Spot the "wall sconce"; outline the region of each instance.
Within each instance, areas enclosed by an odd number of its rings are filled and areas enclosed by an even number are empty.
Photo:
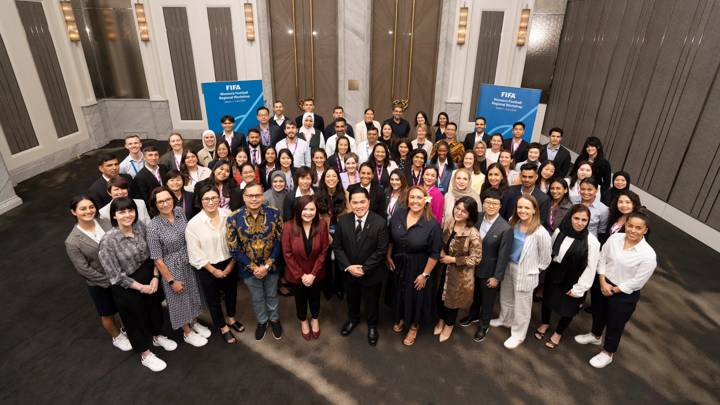
[[[468,15],[469,9],[466,5],[460,8],[459,17],[457,39],[457,44],[462,45],[465,43],[467,31],[468,19]]]
[[[72,6],[70,1],[60,1],[61,10],[66,24],[68,38],[73,42],[77,42],[80,41],[80,37],[78,28],[72,7]]]
[[[526,43],[528,31],[528,27],[531,9],[522,9],[521,14],[516,43],[517,46],[524,46]]]
[[[145,12],[144,4],[136,3],[135,8],[136,17],[140,39],[144,42],[148,42],[150,38],[149,37],[149,31],[147,22],[147,18]]]
[[[251,3],[244,3],[245,28],[246,36],[247,41],[254,41],[255,39],[254,19],[253,14],[253,7]]]

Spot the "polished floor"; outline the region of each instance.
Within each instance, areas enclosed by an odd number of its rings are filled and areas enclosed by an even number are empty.
[[[571,336],[588,331],[591,317],[583,312],[570,327],[560,346],[552,352],[531,336],[514,352],[501,346],[510,331],[493,328],[485,342],[475,343],[470,339],[475,328],[458,328],[449,341],[440,345],[427,328],[422,330],[415,347],[403,347],[400,337],[392,332],[387,312],[382,319],[378,347],[368,347],[363,324],[347,339],[337,333],[345,317],[345,303],[337,300],[323,301],[321,317],[322,337],[307,343],[300,335],[292,298],[281,298],[281,314],[287,334],[278,342],[268,334],[261,343],[253,340],[254,321],[245,286],[240,287],[239,317],[248,327],[237,345],[225,345],[215,332],[207,346],[197,349],[181,342],[175,353],[157,352],[168,363],[168,369],[156,375],[140,365],[138,355],[117,351],[98,323],[84,285],[65,256],[63,242],[73,223],[66,203],[73,194],[84,192],[97,175],[93,156],[96,151],[18,185],[15,189],[25,204],[0,217],[0,297],[0,403],[143,404],[176,403],[385,403],[667,403],[671,402],[718,403],[720,390],[720,272],[720,255],[660,219],[654,218],[651,241],[658,254],[660,266],[642,293],[640,304],[627,330],[613,364],[600,371],[587,364],[598,348],[576,345]],[[123,155],[122,145],[116,141],[105,148]],[[537,325],[540,309],[535,307],[531,329]]]

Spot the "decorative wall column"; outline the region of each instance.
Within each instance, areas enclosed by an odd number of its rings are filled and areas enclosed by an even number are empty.
[[[15,194],[13,185],[10,179],[9,174],[2,155],[0,155],[0,215],[22,204],[22,200]]]
[[[345,118],[352,123],[356,123],[362,120],[364,111],[369,105],[370,95],[370,56],[372,40],[371,20],[372,10],[372,0],[356,0],[351,2],[338,2],[339,67],[338,74],[338,103],[343,106],[345,111]],[[350,83],[357,85],[357,89],[349,90]]]

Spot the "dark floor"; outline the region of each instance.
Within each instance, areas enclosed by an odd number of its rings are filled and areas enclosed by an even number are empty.
[[[287,335],[279,342],[268,336],[260,343],[252,339],[253,326],[241,336],[241,343],[228,347],[215,332],[208,345],[197,349],[181,342],[176,352],[158,354],[168,362],[168,369],[155,375],[140,365],[138,355],[117,351],[99,325],[85,287],[66,257],[63,242],[74,223],[66,205],[71,195],[84,192],[97,175],[93,153],[18,185],[15,189],[25,204],[0,217],[0,266],[2,309],[0,320],[0,403],[133,403],[227,403],[231,401],[282,403],[509,403],[662,403],[673,402],[718,403],[720,388],[719,339],[720,255],[658,218],[654,220],[651,243],[659,254],[660,266],[646,288],[612,365],[599,371],[586,364],[598,349],[575,344],[571,336],[588,331],[591,317],[584,313],[575,320],[558,349],[550,352],[529,335],[524,345],[511,352],[501,346],[509,331],[494,328],[482,344],[470,340],[475,328],[458,328],[448,343],[439,344],[425,328],[413,348],[402,347],[401,338],[392,332],[386,313],[381,324],[381,337],[377,348],[367,346],[364,325],[347,338],[340,337],[337,331],[344,320],[344,302],[323,300],[320,340],[309,343],[300,337],[292,298],[283,298],[280,306]],[[254,323],[246,289],[242,285],[239,316],[247,326]],[[124,154],[119,142],[105,148]],[[531,328],[536,327],[540,311],[536,307]]]

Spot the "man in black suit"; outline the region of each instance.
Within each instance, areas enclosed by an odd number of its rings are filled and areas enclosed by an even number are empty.
[[[395,104],[397,105],[393,105],[392,113],[392,117],[385,120],[383,124],[387,123],[391,125],[393,132],[396,137],[400,139],[408,137],[410,134],[410,130],[411,130],[409,122],[403,118],[404,111],[402,106]]]
[[[358,170],[360,179],[361,180],[357,183],[347,188],[359,187],[363,188],[368,192],[370,204],[370,210],[383,218],[387,217],[385,202],[385,195],[378,183],[373,181],[375,174],[373,169],[368,162],[363,162]]]
[[[549,130],[549,143],[543,146],[541,150],[540,160],[541,164],[548,160],[552,160],[556,166],[555,176],[562,177],[566,177],[568,174],[572,165],[570,152],[561,143],[563,132],[562,128],[554,127]]]
[[[133,181],[132,177],[126,174],[119,174],[119,161],[115,154],[109,153],[101,153],[98,157],[98,169],[101,173],[101,176],[89,186],[88,193],[89,197],[93,200],[97,210],[103,207],[111,201],[112,199],[107,191],[108,182],[113,178],[117,176],[121,176],[125,178],[130,182]]]
[[[473,302],[468,315],[460,321],[460,326],[468,326],[473,323],[481,322],[473,338],[477,342],[482,341],[487,334],[498,289],[497,288],[502,280],[509,261],[513,240],[513,229],[499,214],[503,194],[498,190],[490,188],[482,194],[483,208],[483,213],[476,225],[482,237],[482,259],[475,269],[475,285]]]
[[[134,198],[139,198],[148,203],[152,190],[163,185],[167,178],[167,167],[158,163],[160,155],[158,149],[153,146],[145,146],[143,150],[145,164],[135,177],[131,185],[131,193]]]
[[[549,197],[536,186],[536,182],[538,175],[536,166],[531,163],[525,163],[521,168],[520,172],[521,184],[509,187],[503,196],[502,206],[499,214],[508,221],[515,212],[517,200],[524,195],[530,195],[537,200],[540,210],[541,222],[545,227],[548,223],[549,211],[551,202]]]
[[[350,203],[353,212],[339,217],[332,245],[336,260],[339,267],[345,274],[345,292],[348,308],[348,320],[341,329],[341,336],[348,336],[359,323],[361,302],[364,301],[365,312],[367,316],[368,332],[368,343],[375,346],[379,337],[377,328],[380,298],[383,280],[386,276],[385,258],[388,242],[388,233],[385,219],[369,210],[370,204],[368,191],[361,187],[355,187],[350,192]]]
[[[284,133],[284,126],[287,121],[287,117],[284,116],[284,103],[278,99],[273,102],[273,115],[270,119],[269,124],[271,127],[275,127],[279,128],[280,133]]]
[[[260,131],[256,128],[252,128],[248,130],[247,139],[248,145],[246,149],[248,153],[249,161],[251,164],[257,168],[264,164],[264,155],[267,148],[261,144],[261,135]]]
[[[514,122],[512,129],[512,138],[506,139],[503,142],[503,149],[510,151],[515,162],[518,163],[527,160],[527,156],[528,142],[524,141],[523,138],[525,130],[525,124],[521,122]]]
[[[245,136],[242,132],[238,132],[234,131],[235,119],[232,115],[226,115],[221,118],[221,124],[223,128],[223,132],[216,133],[217,143],[218,144],[225,141],[230,145],[231,154],[235,155],[238,150],[246,145]]]
[[[326,140],[333,135],[336,134],[335,125],[336,121],[340,118],[344,118],[344,108],[341,106],[335,106],[333,110],[333,120],[323,131],[324,139]],[[346,134],[354,138],[354,133],[353,126],[346,122]]]
[[[312,98],[307,98],[303,100],[302,109],[303,113],[297,117],[295,120],[297,128],[301,128],[303,124],[303,117],[304,113],[312,113],[314,117],[314,123],[313,127],[321,132],[325,129],[325,125],[323,117],[319,115],[314,112],[315,108],[314,99]]]
[[[489,142],[490,136],[485,131],[486,125],[486,121],[485,117],[479,116],[475,118],[475,131],[471,133],[466,134],[465,138],[463,142],[465,151],[473,150],[475,145],[481,141],[481,140],[485,142],[486,146],[489,146]]]
[[[270,112],[268,108],[263,105],[256,110],[256,117],[258,121],[258,126],[257,128],[260,134],[260,144],[265,148],[268,146],[274,145],[284,136],[279,126],[275,125],[276,126],[271,125],[270,116]],[[250,135],[248,132],[248,137],[247,144],[251,143],[249,139]],[[284,131],[284,124],[283,129]]]

